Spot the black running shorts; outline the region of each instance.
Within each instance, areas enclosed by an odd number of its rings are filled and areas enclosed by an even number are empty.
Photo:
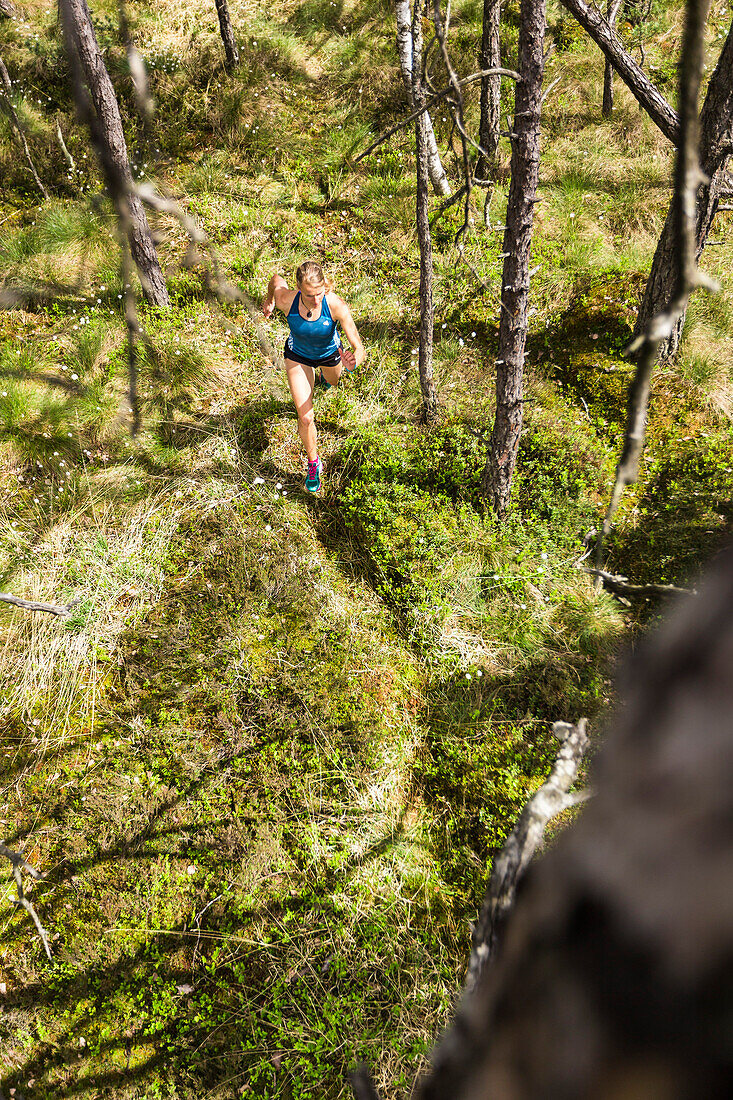
[[[284,357],[292,361],[314,368],[318,368],[323,366],[330,367],[337,366],[340,362],[340,353],[337,351],[322,358],[310,358],[299,353],[290,347],[287,339],[284,348]]]

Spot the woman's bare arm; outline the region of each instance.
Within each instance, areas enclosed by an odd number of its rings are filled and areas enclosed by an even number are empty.
[[[284,278],[278,274],[274,274],[270,279],[268,284],[267,293],[262,306],[263,314],[267,319],[271,316],[276,306],[284,312],[287,312],[292,304],[295,292],[289,289]]]
[[[327,295],[331,316],[341,324],[345,335],[350,344],[353,351],[342,351],[342,359],[347,370],[352,370],[366,359],[366,353],[348,305],[339,296],[332,292]]]

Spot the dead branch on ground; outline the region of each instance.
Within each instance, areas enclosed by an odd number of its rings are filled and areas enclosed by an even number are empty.
[[[43,874],[26,861],[23,855],[10,849],[0,841],[0,857],[6,858],[11,862],[13,869],[13,877],[16,883],[17,897],[13,903],[27,911],[33,920],[40,937],[49,960],[52,958],[48,937],[32,904],[25,895],[22,878],[23,871],[29,874],[36,882],[43,878]]]
[[[80,604],[81,600],[77,599],[66,605],[57,605],[48,603],[25,600],[6,593],[0,593],[0,601],[21,609],[46,612],[59,617],[68,617],[72,610]]]
[[[583,571],[599,579],[605,589],[616,595],[632,598],[647,598],[657,596],[673,596],[694,594],[694,590],[688,589],[670,584],[639,584],[629,583],[628,578],[623,576],[613,574],[601,569],[587,568]]]

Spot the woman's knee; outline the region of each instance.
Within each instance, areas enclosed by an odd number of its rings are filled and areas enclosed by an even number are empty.
[[[310,427],[314,422],[314,411],[312,405],[308,408],[298,410],[298,419],[300,424],[305,427]]]

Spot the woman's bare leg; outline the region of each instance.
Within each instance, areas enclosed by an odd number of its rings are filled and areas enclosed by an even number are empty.
[[[329,383],[332,386],[336,386],[340,379],[343,369],[342,363],[340,361],[334,366],[321,366],[321,372],[325,381]]]
[[[298,417],[298,431],[309,461],[313,461],[318,457],[317,436],[314,419],[313,402],[314,372],[313,368],[286,358],[285,363],[289,386]]]

